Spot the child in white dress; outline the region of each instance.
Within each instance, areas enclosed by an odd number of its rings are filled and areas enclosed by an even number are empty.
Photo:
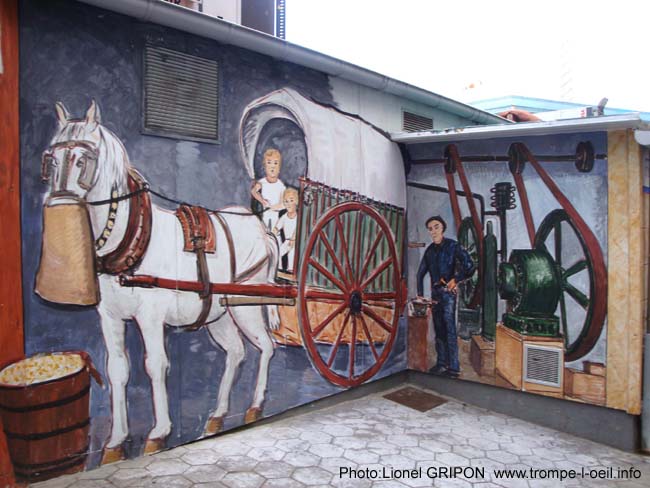
[[[265,151],[263,157],[263,163],[266,176],[254,182],[251,191],[252,197],[260,203],[264,209],[262,216],[262,220],[267,229],[272,230],[278,222],[279,212],[285,208],[282,201],[282,197],[286,187],[279,177],[282,161],[281,151],[271,148]]]

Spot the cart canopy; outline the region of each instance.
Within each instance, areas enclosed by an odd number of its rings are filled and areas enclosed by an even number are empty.
[[[365,196],[403,208],[406,208],[406,184],[402,158],[398,146],[372,125],[358,117],[346,114],[332,107],[317,103],[303,96],[293,89],[284,88],[272,92],[251,102],[244,110],[240,125],[240,142],[243,159],[250,176],[254,178],[254,162],[256,146],[262,130],[267,123],[274,119],[287,119],[299,126],[304,134],[307,153],[309,178],[332,187],[357,192]]]

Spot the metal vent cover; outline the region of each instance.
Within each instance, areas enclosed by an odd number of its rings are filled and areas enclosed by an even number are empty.
[[[413,132],[424,131],[433,129],[433,120],[432,118],[416,114],[407,111],[403,111],[403,122],[402,127],[404,132]]]
[[[561,387],[562,381],[562,374],[563,350],[560,348],[547,347],[527,344],[524,347],[524,381],[528,382],[557,387]]]
[[[144,65],[144,132],[174,137],[211,142],[218,141],[218,65],[216,61],[195,56],[160,47],[146,46]]]

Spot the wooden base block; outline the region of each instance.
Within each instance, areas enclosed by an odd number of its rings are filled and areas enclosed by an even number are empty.
[[[561,398],[564,396],[562,372],[559,372],[558,385],[548,383],[525,378],[526,372],[525,360],[527,352],[535,348],[559,352],[557,367],[564,364],[564,346],[562,338],[524,335],[497,323],[495,346],[496,370],[500,377],[516,389],[533,393]]]
[[[430,316],[428,313],[426,317],[408,317],[408,365],[410,369],[426,372],[432,367],[432,360],[429,358],[428,347],[429,342],[428,335]]]
[[[588,374],[599,376],[605,376],[606,371],[606,367],[603,363],[599,363],[588,361],[583,361],[584,368],[584,372]]]
[[[604,405],[606,397],[606,379],[604,375],[591,374],[568,368],[564,369],[565,395],[568,397],[599,405]],[[599,373],[602,370],[598,369]]]
[[[479,376],[484,376],[493,377],[495,373],[495,343],[487,340],[481,336],[477,335],[472,336],[470,348],[470,360],[473,368]]]
[[[519,390],[521,388],[518,388],[507,380],[497,369],[495,372],[495,386],[511,389]]]

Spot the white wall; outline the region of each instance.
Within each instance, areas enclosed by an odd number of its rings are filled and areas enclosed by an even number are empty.
[[[438,110],[429,106],[388,94],[336,77],[331,76],[330,78],[334,99],[340,109],[347,112],[358,114],[367,121],[389,132],[402,132],[402,112],[405,110],[423,116],[433,118],[433,129],[443,129],[453,127],[462,127],[475,124],[468,120],[450,113]]]

